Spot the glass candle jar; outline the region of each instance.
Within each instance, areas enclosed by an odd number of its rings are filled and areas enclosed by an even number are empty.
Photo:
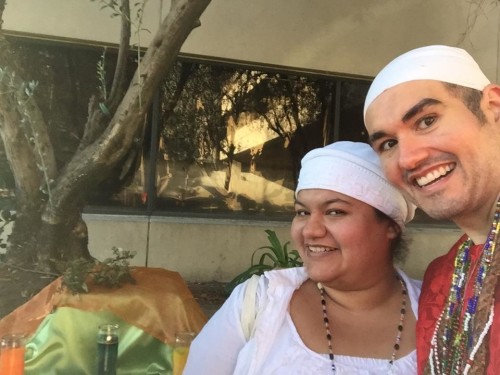
[[[97,338],[97,375],[116,375],[119,339],[118,332],[119,324],[104,324],[99,326]]]
[[[10,334],[3,337],[0,342],[0,374],[5,375],[24,375],[25,336],[22,334]]]
[[[175,340],[173,352],[173,375],[182,375],[187,359],[189,352],[189,348],[193,339],[195,338],[196,334],[195,332],[179,332],[175,334]]]

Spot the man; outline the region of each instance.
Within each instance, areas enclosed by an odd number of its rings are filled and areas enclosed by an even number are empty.
[[[419,320],[417,325],[419,374],[500,374],[500,294],[495,297],[500,269],[500,249],[498,249],[500,174],[500,86],[491,84],[472,57],[465,50],[444,46],[429,46],[410,51],[393,60],[377,75],[367,95],[364,112],[366,125],[372,146],[379,155],[387,178],[431,217],[453,220],[465,233],[446,255],[433,261],[426,271],[419,307]]]

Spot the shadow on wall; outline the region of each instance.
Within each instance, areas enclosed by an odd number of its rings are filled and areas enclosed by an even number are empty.
[[[138,252],[130,264],[140,266],[159,267],[179,272],[185,280],[192,282],[205,282],[210,281],[227,282],[248,268],[252,254],[256,249],[269,243],[265,232],[266,228],[274,231],[283,243],[290,240],[290,222],[249,221],[241,220],[174,217],[153,217],[87,214],[83,216],[89,228],[89,245],[91,254],[99,259],[111,257],[113,246]],[[405,264],[402,268],[413,278],[422,278],[428,263],[436,257],[445,253],[461,235],[461,231],[455,227],[431,227],[422,225],[410,224],[407,229],[411,247]]]

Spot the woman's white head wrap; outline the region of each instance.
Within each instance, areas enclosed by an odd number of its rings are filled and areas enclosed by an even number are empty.
[[[415,206],[405,199],[403,195],[386,180],[377,155],[367,143],[342,141],[331,144],[325,147],[312,150],[305,155],[301,162],[301,168],[295,194],[297,196],[300,191],[306,189],[325,189],[335,191],[354,198],[380,210],[394,220],[402,229],[414,216]]]
[[[371,103],[381,94],[386,90],[399,84],[416,80],[435,80],[475,89],[482,91],[490,82],[471,55],[464,50],[459,48],[441,45],[433,45],[415,49],[405,53],[396,58],[383,68],[377,75],[371,85],[366,97],[364,107],[364,116],[366,116],[366,112]]]

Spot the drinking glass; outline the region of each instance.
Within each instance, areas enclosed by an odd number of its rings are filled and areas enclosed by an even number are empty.
[[[119,324],[103,324],[98,327],[97,342],[97,375],[116,375],[119,338],[118,333]]]
[[[196,334],[195,332],[183,331],[185,332],[177,332],[175,335],[175,340],[173,352],[173,375],[182,375],[187,359],[189,352],[189,348],[193,339],[195,338]]]
[[[24,375],[25,336],[22,334],[10,334],[3,337],[0,342],[0,374],[5,375]]]

